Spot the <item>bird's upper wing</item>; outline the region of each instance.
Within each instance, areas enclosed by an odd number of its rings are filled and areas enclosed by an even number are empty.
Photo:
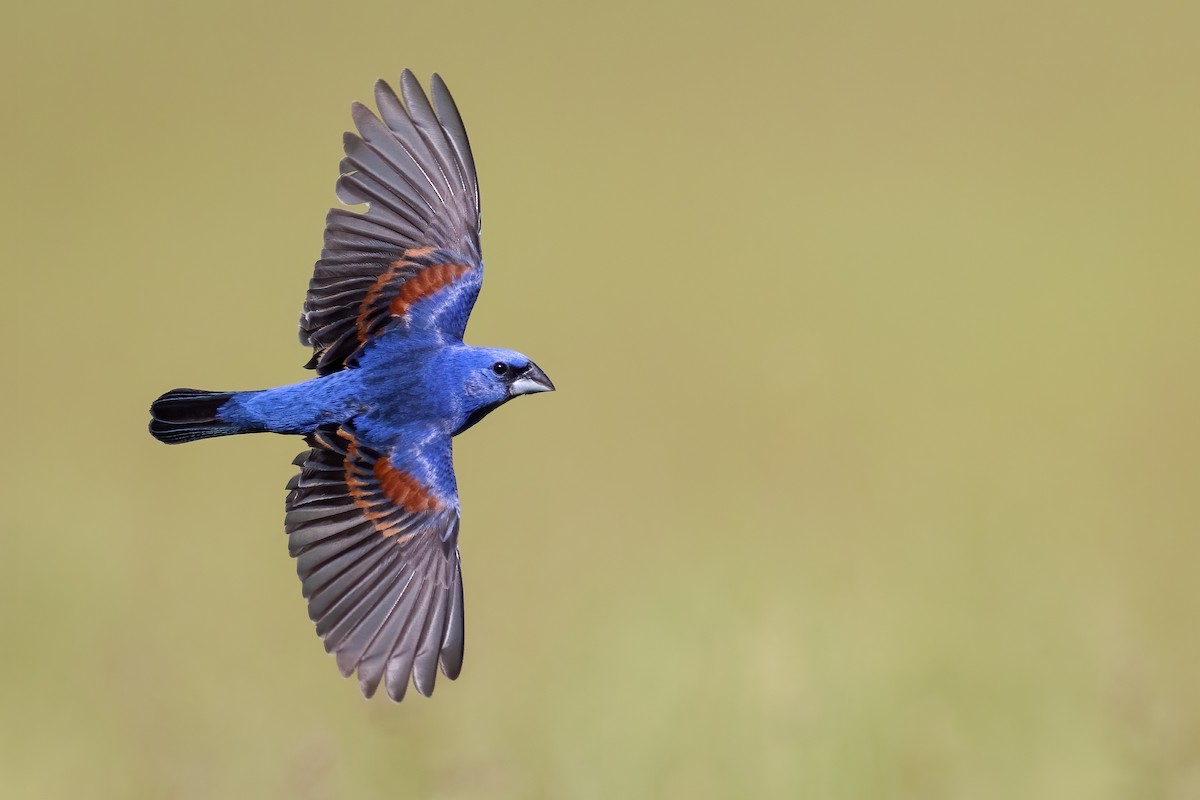
[[[311,616],[328,652],[334,653],[340,670],[345,677],[356,671],[362,693],[371,698],[382,680],[391,699],[402,700],[411,677],[419,693],[428,696],[433,692],[438,663],[448,679],[457,678],[463,660],[464,630],[460,558],[458,549],[459,513],[451,468],[450,437],[443,434],[421,441],[377,449],[359,437],[351,425],[334,430],[319,430],[308,438],[312,449],[296,457],[302,471],[290,481],[285,526]]]
[[[474,162],[462,119],[443,81],[435,73],[431,83],[432,104],[411,72],[405,70],[400,79],[400,98],[385,81],[377,82],[374,93],[380,116],[357,102],[351,110],[359,134],[346,132],[337,195],[346,204],[368,204],[364,213],[334,207],[327,216],[323,250],[311,280],[300,321],[300,341],[315,348],[309,366],[323,375],[340,370],[365,343],[396,319],[403,325],[431,328],[461,339],[482,281],[479,194]]]

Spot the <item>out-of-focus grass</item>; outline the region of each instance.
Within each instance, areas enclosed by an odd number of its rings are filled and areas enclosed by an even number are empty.
[[[0,589],[6,656],[0,663],[0,797],[987,798],[1182,798],[1200,795],[1198,520],[1198,141],[1196,9],[1168,4],[849,4],[788,7],[618,3],[578,11],[546,4],[400,7],[395,4],[166,7],[132,3],[24,8],[0,55],[7,81],[3,192],[7,451],[1,519],[8,565]],[[363,703],[313,637],[281,535],[282,490],[300,442],[260,437],[166,449],[144,434],[148,401],[170,386],[253,387],[302,379],[293,328],[331,192],[349,102],[406,66],[445,74],[469,123],[483,182],[488,280],[469,338],[532,353],[561,391],[511,405],[458,441],[469,630],[466,671],[429,701]]]

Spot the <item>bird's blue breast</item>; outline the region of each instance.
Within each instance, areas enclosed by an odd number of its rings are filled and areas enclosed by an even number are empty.
[[[387,333],[381,336],[360,357],[357,367],[363,400],[372,422],[385,427],[400,427],[413,423],[427,423],[451,427],[461,405],[461,382],[438,367],[444,360],[445,350],[456,345],[434,333],[416,335],[411,330],[403,335]]]

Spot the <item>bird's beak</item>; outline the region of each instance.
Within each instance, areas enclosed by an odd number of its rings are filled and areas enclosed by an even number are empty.
[[[535,364],[531,362],[527,368],[512,382],[510,392],[512,397],[532,393],[554,391],[555,387],[547,375]]]

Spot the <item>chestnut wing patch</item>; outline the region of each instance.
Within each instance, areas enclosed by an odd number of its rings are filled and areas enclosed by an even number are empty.
[[[358,350],[394,322],[409,330],[415,328],[437,331],[461,340],[469,315],[479,291],[482,269],[456,254],[426,247],[409,250],[381,267],[347,269],[340,280],[329,278],[320,283],[314,278],[307,306],[306,319],[313,328],[311,340],[316,348],[308,367],[317,369],[321,375],[336,371],[351,363]]]
[[[344,677],[357,672],[360,689],[370,698],[382,682],[389,696],[398,703],[404,696],[410,679],[423,696],[433,692],[438,664],[449,679],[456,678],[462,666],[464,638],[460,559],[457,544],[459,517],[456,500],[443,497],[387,454],[361,443],[352,430],[319,430],[308,438],[312,448],[295,459],[302,471],[289,482],[285,527],[311,617],[327,651],[333,653]]]

